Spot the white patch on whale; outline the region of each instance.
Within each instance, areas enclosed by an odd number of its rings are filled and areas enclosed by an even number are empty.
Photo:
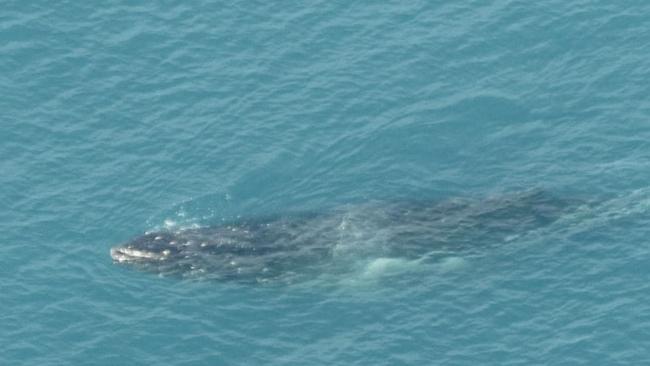
[[[402,258],[397,258],[381,257],[373,259],[368,262],[366,262],[361,271],[360,277],[366,279],[375,279],[387,276],[396,275],[401,273],[410,272],[418,269],[420,260],[410,260]]]
[[[448,272],[458,270],[464,268],[467,264],[467,260],[461,257],[453,256],[444,258],[439,262],[438,267],[442,272]]]

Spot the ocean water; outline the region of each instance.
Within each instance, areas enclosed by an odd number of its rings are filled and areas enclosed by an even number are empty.
[[[650,3],[642,1],[586,1],[348,2],[340,1],[191,3],[116,1],[105,4],[6,0],[0,10],[0,326],[0,365],[326,365],[527,365],[532,364],[577,365],[645,364],[650,361],[650,190]],[[460,252],[422,266],[394,258],[379,258],[356,272],[332,273],[294,284],[258,285],[195,279],[163,278],[112,264],[108,249],[145,231],[168,226],[206,225],[225,219],[301,210],[318,210],[367,202],[497,198],[530,189],[542,189],[557,196],[589,202],[548,225],[482,246],[468,254]]]

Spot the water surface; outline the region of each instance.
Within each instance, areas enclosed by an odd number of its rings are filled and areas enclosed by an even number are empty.
[[[117,1],[109,5],[5,1],[0,19],[0,190],[2,243],[0,250],[0,363],[15,365],[106,364],[263,364],[286,365],[335,364],[641,364],[648,361],[649,248],[650,162],[648,4],[640,1],[518,2],[499,0],[486,3],[396,2],[379,4],[314,1],[286,4],[243,2],[178,4]],[[595,203],[553,223],[482,251],[454,257],[421,270],[395,270],[395,262],[379,262],[351,276],[333,275],[293,286],[244,286],[233,283],[175,280],[127,270],[112,264],[109,248],[147,230],[298,210],[314,211],[377,200],[402,201],[476,199],[526,190],[537,186],[561,196]]]

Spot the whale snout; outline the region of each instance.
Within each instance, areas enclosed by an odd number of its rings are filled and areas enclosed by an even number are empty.
[[[177,244],[177,237],[171,233],[161,232],[150,232],[114,247],[110,249],[110,255],[114,262],[123,263],[133,263],[146,264],[156,261],[164,261],[179,253],[179,248]]]
[[[164,250],[158,253],[150,251],[127,247],[112,247],[110,251],[111,258],[116,262],[138,262],[142,261],[163,260],[167,258],[169,254],[169,250]]]

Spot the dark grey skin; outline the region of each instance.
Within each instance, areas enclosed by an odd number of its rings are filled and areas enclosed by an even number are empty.
[[[111,248],[111,256],[116,263],[132,264],[141,269],[164,275],[179,275],[185,277],[199,277],[234,280],[245,282],[265,282],[293,272],[295,268],[311,264],[315,265],[330,256],[330,246],[319,240],[317,232],[301,232],[299,227],[307,228],[309,219],[299,218],[292,220],[278,217],[274,219],[233,223],[216,226],[146,233],[123,245]]]
[[[474,250],[482,246],[502,243],[512,237],[551,224],[568,211],[583,202],[559,199],[541,190],[535,190],[481,200],[464,200],[458,199],[435,203],[404,202],[400,203],[377,202],[360,205],[350,205],[319,214],[300,214],[245,220],[207,227],[163,231],[147,233],[111,250],[111,256],[116,263],[132,265],[140,269],[162,275],[221,279],[245,282],[292,281],[327,270],[341,271],[345,264],[360,258],[395,258],[418,259],[434,251],[459,251]]]

